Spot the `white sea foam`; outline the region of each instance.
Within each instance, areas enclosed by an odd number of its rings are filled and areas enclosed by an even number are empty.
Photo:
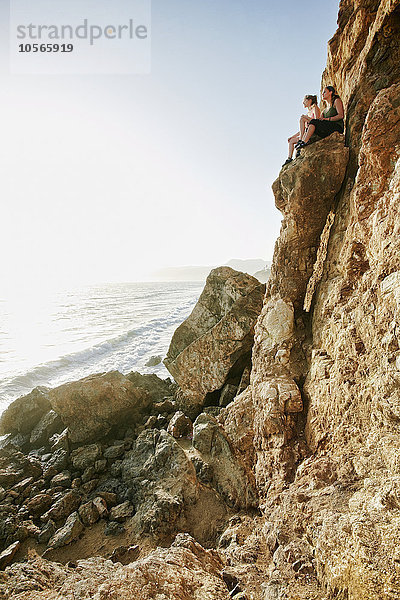
[[[51,387],[92,374],[116,369],[124,373],[137,370],[143,373],[155,373],[163,378],[169,375],[162,363],[152,368],[144,366],[152,355],[164,357],[175,329],[190,313],[202,289],[202,283],[185,283],[113,284],[60,293],[53,297],[44,299],[34,317],[30,313],[30,305],[20,305],[16,308],[8,301],[0,302],[0,408],[5,408],[11,400],[40,385]]]

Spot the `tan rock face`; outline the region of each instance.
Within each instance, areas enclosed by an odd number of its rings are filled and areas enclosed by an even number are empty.
[[[149,406],[151,401],[149,394],[143,389],[136,388],[130,380],[116,371],[108,373],[90,376],[79,381],[65,384],[50,391],[49,396],[52,408],[60,417],[69,430],[69,437],[72,442],[82,442],[94,440],[108,433],[113,425],[121,424],[134,423],[143,415]]]
[[[348,160],[348,153],[342,134],[335,134],[304,149],[301,158],[282,170],[280,176],[273,186],[277,206],[284,215],[280,237],[277,242],[263,309],[256,326],[253,353],[253,369],[251,378],[255,411],[255,446],[258,453],[256,472],[261,486],[265,486],[276,468],[286,478],[293,476],[294,466],[304,452],[303,444],[298,441],[295,432],[297,424],[296,414],[302,412],[303,404],[298,382],[307,368],[307,316],[302,311],[307,285],[312,273],[320,238],[328,215],[342,184]]]
[[[265,514],[264,534],[272,555],[266,598],[346,598],[353,600],[400,598],[400,578],[397,562],[399,529],[400,465],[399,457],[400,379],[400,275],[400,202],[400,70],[399,66],[400,2],[343,0],[339,15],[339,28],[329,46],[328,64],[322,83],[335,85],[344,101],[346,117],[346,139],[350,145],[350,161],[330,212],[320,213],[317,227],[311,198],[301,221],[299,216],[301,182],[285,183],[297,164],[288,166],[274,185],[278,208],[288,210],[277,246],[263,310],[256,327],[251,380],[254,405],[254,423],[257,458],[256,474]],[[300,256],[287,251],[300,230],[304,232],[305,245],[299,240]],[[307,314],[303,309],[304,291],[312,272],[314,276],[307,295]],[[333,142],[333,136],[310,147],[309,152]],[[319,187],[314,185],[314,207],[319,205]],[[315,227],[313,244],[307,229]],[[297,219],[302,228],[289,224]]]
[[[244,369],[249,362],[254,332],[254,324],[260,312],[265,286],[249,275],[235,271],[228,267],[221,267],[212,271],[207,279],[206,285],[194,309],[188,319],[175,331],[165,362],[166,366],[180,387],[186,400],[186,409],[192,403],[194,413],[189,415],[196,417],[208,394],[220,390],[228,380],[234,382],[238,387]]]

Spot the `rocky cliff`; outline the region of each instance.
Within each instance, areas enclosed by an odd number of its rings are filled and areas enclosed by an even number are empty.
[[[335,85],[345,103],[346,137],[336,134],[303,149],[301,157],[283,169],[273,186],[276,205],[284,217],[263,301],[258,282],[227,269],[216,270],[191,318],[176,332],[166,361],[179,385],[131,374],[104,374],[52,390],[36,390],[15,403],[1,418],[2,432],[10,432],[0,453],[0,540],[5,551],[0,556],[0,569],[14,560],[0,578],[0,597],[8,600],[95,599],[191,600],[195,599],[278,600],[394,600],[400,598],[400,285],[400,0],[341,0],[337,32],[328,46],[328,63],[322,82]],[[247,363],[253,337],[251,376]]]
[[[334,192],[329,206],[323,202],[329,188],[322,179],[333,175],[330,167],[325,174],[325,159],[314,191],[314,210],[310,210],[305,187],[311,176],[305,171],[314,151],[325,143],[338,144],[331,137],[310,147],[298,167],[295,163],[284,169],[274,186],[277,205],[285,217],[262,312],[256,328],[252,376],[257,479],[266,521],[264,528],[272,555],[273,578],[267,583],[267,598],[299,598],[299,564],[309,561],[309,597],[365,599],[400,597],[400,574],[397,563],[399,527],[399,427],[400,403],[399,288],[400,68],[400,2],[341,1],[338,31],[329,43],[328,62],[322,83],[335,85],[344,101],[346,112],[346,144],[349,148],[349,163],[341,151],[341,185]],[[301,240],[297,230],[288,235],[288,223],[296,219],[301,225]],[[313,236],[317,218],[320,237],[316,245]],[[307,267],[307,252],[310,257],[313,267]],[[301,182],[293,178],[294,169]]]

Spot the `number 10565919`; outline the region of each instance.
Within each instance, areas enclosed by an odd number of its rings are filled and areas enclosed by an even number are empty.
[[[35,44],[26,43],[24,44],[20,44],[18,48],[20,53],[23,52],[33,53],[40,52],[72,52],[74,48],[73,43],[65,44],[50,43],[44,44]]]

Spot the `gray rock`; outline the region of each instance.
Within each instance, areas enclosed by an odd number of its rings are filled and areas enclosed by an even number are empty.
[[[0,451],[6,449],[11,449],[22,450],[29,445],[29,441],[30,435],[29,433],[25,434],[20,433],[16,434],[12,433],[7,435],[2,439],[0,441]]]
[[[192,459],[191,459],[194,465],[198,479],[203,483],[208,484],[212,483],[213,475],[213,470],[211,466],[195,455]]]
[[[125,450],[125,443],[123,442],[118,443],[120,444],[113,445],[108,448],[104,451],[104,458],[106,459],[113,460],[120,457],[124,454]]]
[[[237,393],[238,387],[234,385],[230,384],[227,384],[223,387],[219,401],[219,406],[224,407],[225,407],[231,402],[232,402],[235,397]]]
[[[34,428],[31,433],[30,440],[31,445],[35,447],[39,447],[45,444],[49,443],[50,437],[61,429],[63,425],[61,419],[58,414],[51,410],[43,416]]]
[[[56,452],[55,451],[60,449],[64,450],[68,452],[70,451],[70,447],[68,435],[68,429],[66,428],[59,434],[54,434],[51,439],[51,444],[52,442],[51,448],[52,452]]]
[[[99,460],[97,460],[94,464],[94,469],[96,473],[100,473],[104,472],[107,468],[107,460],[103,459]]]
[[[45,479],[49,479],[53,477],[61,471],[65,470],[68,465],[69,459],[68,452],[62,449],[59,449],[51,455],[49,459],[46,463],[43,470],[43,474]]]
[[[74,468],[80,471],[83,471],[87,468],[93,465],[96,461],[100,459],[102,455],[102,448],[100,444],[97,443],[89,445],[80,447],[73,451],[70,456]]]
[[[115,478],[118,478],[120,475],[121,474],[122,462],[121,460],[115,460],[111,466],[110,469],[110,475]]]
[[[162,360],[162,357],[158,355],[156,356],[151,356],[149,360],[146,362],[145,366],[147,367],[151,367],[156,366],[160,364]]]
[[[68,518],[64,526],[57,530],[55,534],[51,538],[48,544],[49,548],[55,549],[61,547],[70,543],[78,539],[81,534],[84,530],[84,526],[80,520],[77,512],[73,512]]]
[[[176,523],[184,509],[185,502],[182,494],[174,494],[162,488],[157,488],[152,496],[148,496],[140,510],[140,525],[144,534],[158,535],[162,536],[169,535],[176,529]]]
[[[43,544],[47,544],[51,538],[55,533],[57,530],[57,528],[53,520],[50,519],[42,528],[39,533],[37,537],[38,543]]]
[[[114,536],[119,535],[125,532],[125,529],[122,524],[119,523],[115,521],[110,521],[105,528],[104,532],[106,536]]]
[[[203,413],[196,419],[193,429],[193,445],[201,454],[204,461],[210,465],[212,477],[211,484],[222,496],[228,505],[237,509],[244,509],[257,506],[258,500],[253,474],[247,470],[241,458],[234,453],[224,430],[212,416]]]
[[[110,514],[110,519],[114,521],[121,522],[130,517],[134,514],[134,508],[132,504],[128,501],[123,503],[116,506],[111,509]]]
[[[176,533],[177,523],[185,504],[194,504],[197,498],[198,484],[194,467],[184,451],[173,437],[165,431],[145,430],[138,437],[132,450],[126,454],[122,464],[122,477],[132,494],[131,498],[136,510],[135,514],[132,519],[132,526],[138,535],[146,534],[163,537]]]
[[[94,465],[89,467],[87,467],[82,474],[82,475],[81,479],[83,483],[86,483],[94,479],[95,473],[96,473]]]

